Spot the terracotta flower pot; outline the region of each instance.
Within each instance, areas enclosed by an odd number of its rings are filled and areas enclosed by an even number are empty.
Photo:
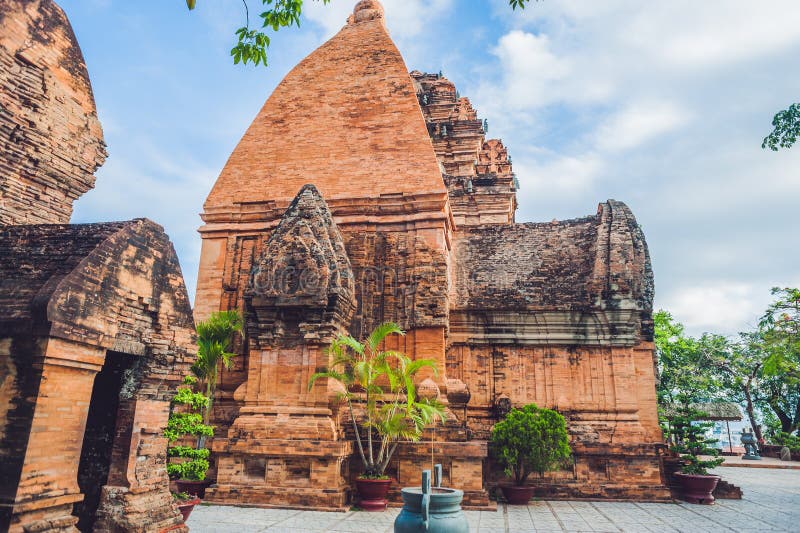
[[[205,489],[213,483],[209,480],[194,481],[186,480],[176,480],[175,483],[177,487],[177,492],[185,492],[190,495],[200,498],[205,498]]]
[[[501,489],[505,498],[510,505],[527,505],[534,493],[534,487],[529,486],[525,486],[503,485]]]
[[[358,478],[356,481],[357,488],[360,498],[360,507],[365,511],[381,512],[385,511],[388,502],[386,497],[391,483],[391,479],[364,479]]]
[[[695,475],[676,472],[674,475],[679,482],[683,493],[683,499],[690,503],[710,505],[714,503],[715,499],[712,494],[718,483],[721,477],[714,475]]]
[[[200,498],[195,497],[191,499],[184,502],[178,503],[177,506],[183,517],[184,522],[188,519],[194,507],[201,501]]]

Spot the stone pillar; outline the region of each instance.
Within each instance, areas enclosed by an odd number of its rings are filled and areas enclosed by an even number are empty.
[[[94,529],[95,533],[125,531],[169,531],[175,533],[186,531],[182,518],[172,501],[164,456],[168,443],[162,432],[166,426],[169,412],[169,401],[134,397],[120,401],[108,480],[103,488]]]
[[[41,379],[30,428],[30,434],[17,490],[13,505],[10,532],[35,531],[76,531],[77,517],[72,516],[72,505],[84,499],[77,484],[77,473],[89,405],[95,376],[101,370],[104,359],[104,349],[50,338],[43,356],[33,365],[41,367]]]

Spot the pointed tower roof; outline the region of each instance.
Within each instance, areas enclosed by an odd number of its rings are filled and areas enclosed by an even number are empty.
[[[308,184],[301,189],[285,212],[278,225],[271,235],[261,256],[253,269],[248,293],[257,297],[265,297],[275,301],[273,305],[296,305],[300,302],[306,303],[313,302],[324,307],[335,293],[354,301],[354,279],[342,236],[326,203],[314,185]]]
[[[286,206],[305,183],[313,183],[328,201],[344,198],[377,197],[383,194],[417,194],[446,193],[440,170],[408,70],[398,50],[385,29],[383,7],[375,0],[362,0],[357,5],[346,26],[335,36],[307,57],[286,76],[267,101],[230,157],[206,201],[205,211],[228,211],[234,204],[273,201]]]

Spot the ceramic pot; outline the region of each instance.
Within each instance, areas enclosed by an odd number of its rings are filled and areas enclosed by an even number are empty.
[[[690,503],[709,505],[713,504],[715,499],[712,494],[721,477],[714,475],[695,475],[676,472],[674,475],[679,482],[683,493],[683,499]]]
[[[512,505],[527,505],[534,493],[534,487],[528,486],[523,486],[505,485],[507,486],[500,486],[504,496],[508,503]]]
[[[178,503],[177,506],[183,517],[184,522],[188,519],[194,507],[201,501],[200,498],[195,497],[182,503]]]
[[[205,489],[213,483],[209,480],[196,481],[184,480],[176,480],[175,483],[177,488],[177,492],[184,492],[188,494],[203,499],[205,496]]]
[[[360,500],[359,506],[365,511],[381,512],[386,510],[387,504],[387,494],[391,483],[391,479],[362,479],[360,478],[356,480],[356,484]]]
[[[430,489],[430,494],[425,494],[419,486],[411,488],[403,488],[401,492],[404,506],[394,523],[394,533],[416,533],[420,532],[435,533],[469,533],[469,523],[460,506],[463,496],[463,491],[455,489],[437,487]]]

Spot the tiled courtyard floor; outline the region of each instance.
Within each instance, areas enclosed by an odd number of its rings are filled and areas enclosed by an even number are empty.
[[[800,471],[745,468],[724,468],[716,471],[726,479],[742,487],[744,492],[744,500],[720,500],[713,506],[683,504],[661,504],[596,502],[538,501],[525,507],[499,506],[496,512],[466,511],[473,533],[559,531],[582,532],[712,532],[733,531],[742,532],[787,531],[800,532]],[[359,512],[335,513],[247,508],[202,505],[195,509],[188,523],[193,533],[306,532],[390,532],[399,509],[393,509],[381,514]]]

